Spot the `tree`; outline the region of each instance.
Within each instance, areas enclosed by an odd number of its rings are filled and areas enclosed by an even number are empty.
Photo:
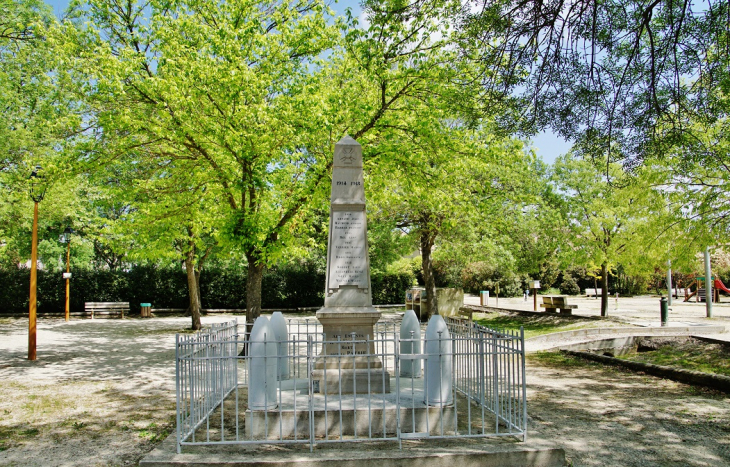
[[[95,245],[102,245],[107,253],[103,258],[128,262],[171,260],[183,265],[186,272],[189,298],[188,311],[192,320],[192,330],[201,329],[201,309],[200,278],[204,265],[220,242],[214,219],[222,215],[219,204],[214,202],[205,186],[205,173],[201,170],[185,173],[170,169],[162,176],[154,169],[156,160],[141,149],[127,154],[119,161],[89,170],[87,176],[95,182],[95,206],[104,213],[95,229]],[[171,169],[174,161],[166,166]]]
[[[92,20],[85,29],[79,31],[77,40],[88,78],[84,92],[91,98],[97,137],[90,148],[81,148],[93,158],[108,160],[136,151],[145,151],[155,178],[182,178],[187,174],[199,174],[197,190],[207,189],[211,198],[229,208],[213,226],[242,248],[248,264],[247,295],[247,319],[251,324],[261,311],[261,280],[264,268],[278,259],[285,245],[293,239],[292,228],[307,209],[308,200],[327,176],[331,156],[325,153],[326,141],[311,144],[312,114],[318,114],[316,70],[322,66],[317,56],[334,45],[338,37],[337,24],[328,24],[328,9],[321,1],[273,1],[223,3],[204,0],[140,3],[104,0],[76,6],[78,16]]]
[[[0,216],[4,220],[0,226],[0,241],[4,263],[17,264],[24,262],[30,255],[30,235],[33,207],[28,195],[29,175],[37,165],[42,166],[43,186],[49,191],[40,207],[39,231],[42,260],[51,265],[51,259],[47,255],[53,250],[50,246],[72,221],[80,200],[75,196],[84,184],[66,173],[68,168],[62,155],[67,145],[77,137],[81,122],[78,111],[78,104],[71,90],[72,81],[62,65],[62,45],[53,33],[56,22],[48,6],[41,1],[31,0],[0,0],[0,193]],[[44,238],[51,239],[47,249],[43,242]]]
[[[556,160],[554,171],[554,181],[557,191],[562,193],[562,202],[565,218],[564,231],[568,241],[560,253],[564,262],[585,267],[599,278],[602,291],[601,316],[608,316],[608,276],[619,263],[626,269],[643,270],[653,270],[659,255],[657,251],[658,245],[646,227],[650,224],[653,213],[661,211],[664,205],[663,196],[644,182],[642,177],[631,178],[630,174],[626,174],[620,164],[610,163],[608,176],[604,175],[602,164],[576,158],[569,154]],[[624,187],[617,184],[616,180],[626,180]]]
[[[667,147],[668,153],[661,159],[652,161],[652,175],[650,181],[665,191],[672,216],[667,221],[664,229],[672,236],[681,231],[700,251],[709,245],[724,244],[730,231],[728,189],[730,185],[730,139],[728,135],[730,123],[726,117],[710,124],[695,120],[693,131],[682,139]],[[730,111],[730,99],[722,89],[717,89],[716,104],[724,106],[726,112]],[[730,85],[730,73],[725,86]]]
[[[610,163],[620,160],[634,166],[647,156],[660,155],[667,143],[688,133],[696,134],[688,120],[714,121],[724,113],[713,104],[712,91],[726,74],[730,43],[727,32],[730,3],[726,0],[697,4],[691,1],[678,2],[657,0],[646,2],[636,0],[595,2],[591,0],[532,2],[505,0],[482,0],[462,11],[459,27],[462,33],[461,49],[465,58],[477,60],[484,64],[483,82],[486,96],[499,99],[511,98],[521,102],[522,112],[505,116],[504,122],[511,128],[518,127],[529,133],[548,127],[567,139],[583,142],[579,155],[602,159],[606,177],[611,172]]]
[[[48,6],[41,1],[31,0],[1,0],[0,5],[0,102],[0,170],[4,175],[19,170],[27,177],[29,160],[39,161],[46,157],[51,157],[56,150],[55,146],[67,131],[68,96],[64,95],[63,74],[52,74],[58,64],[55,55],[55,42],[46,40],[45,31],[55,21]]]
[[[524,153],[522,142],[496,137],[485,127],[473,131],[458,124],[450,116],[448,107],[433,99],[419,103],[420,112],[414,110],[408,114],[411,118],[402,119],[397,131],[382,134],[383,140],[374,148],[381,156],[369,168],[370,176],[376,186],[373,209],[378,217],[391,219],[394,226],[405,231],[414,238],[421,254],[421,266],[428,299],[425,318],[437,313],[436,282],[432,254],[437,245],[449,256],[460,257],[459,249],[472,250],[467,245],[473,243],[473,234],[480,231],[481,224],[498,215],[503,206],[518,197],[519,183],[526,178],[529,156]]]

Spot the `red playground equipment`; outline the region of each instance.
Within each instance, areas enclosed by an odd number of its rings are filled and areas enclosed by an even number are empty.
[[[692,297],[696,297],[697,302],[705,301],[706,291],[704,287],[705,277],[703,276],[697,276],[695,279],[696,286],[695,291],[690,293],[689,289],[685,287],[685,297],[684,302],[688,302]],[[713,302],[719,303],[719,292],[721,291],[730,295],[730,289],[728,289],[720,279],[716,277],[712,277],[713,283]]]
[[[714,288],[717,290],[730,294],[730,289],[727,288],[719,278],[716,278],[714,282]]]

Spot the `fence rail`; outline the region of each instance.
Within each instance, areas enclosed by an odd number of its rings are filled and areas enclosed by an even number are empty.
[[[319,443],[366,441],[401,441],[405,439],[510,436],[526,439],[526,394],[523,332],[496,331],[462,320],[446,318],[448,335],[422,340],[424,352],[402,354],[401,349],[412,349],[416,339],[401,338],[397,320],[376,323],[374,335],[327,341],[316,319],[289,319],[286,338],[278,340],[266,335],[265,343],[275,343],[278,349],[274,355],[247,355],[251,342],[248,335],[239,336],[237,321],[214,326],[194,335],[177,335],[176,340],[177,431],[178,453],[184,446],[225,444],[308,443],[310,448]],[[276,377],[267,376],[264,371],[252,370],[276,365]],[[424,371],[418,375],[407,373],[422,366]],[[405,363],[409,371],[401,371]]]

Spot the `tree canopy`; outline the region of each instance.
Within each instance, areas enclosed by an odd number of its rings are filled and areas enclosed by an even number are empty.
[[[305,257],[322,259],[333,144],[347,133],[362,143],[372,227],[382,267],[412,250],[420,250],[422,277],[431,297],[439,279],[457,284],[474,271],[509,270],[510,290],[520,290],[527,278],[556,277],[556,268],[587,268],[605,280],[614,269],[645,275],[671,260],[678,265],[684,260],[658,246],[660,236],[698,247],[720,243],[727,235],[727,123],[729,82],[728,2],[550,2],[418,0],[364,1],[362,25],[350,13],[339,17],[324,0],[254,0],[238,2],[199,0],[74,0],[62,22],[37,0],[3,0],[0,4],[0,182],[0,238],[4,265],[23,263],[29,250],[24,238],[30,224],[27,174],[41,164],[51,195],[43,205],[41,258],[50,262],[60,251],[54,240],[69,224],[78,230],[85,257],[92,257],[99,268],[118,269],[138,261],[177,261],[187,269],[193,327],[199,326],[201,272],[214,256],[245,264],[248,320],[261,312],[261,281],[266,268]],[[548,128],[575,143],[573,151],[548,168],[519,137]]]

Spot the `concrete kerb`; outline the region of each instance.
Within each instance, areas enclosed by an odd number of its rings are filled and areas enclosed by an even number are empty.
[[[606,364],[625,367],[635,371],[639,371],[656,376],[694,385],[700,385],[709,387],[730,393],[730,377],[689,370],[668,367],[646,363],[624,360],[604,355],[600,355],[590,352],[570,350],[562,350],[567,354],[595,361]]]
[[[658,327],[654,326],[645,326],[594,328],[590,328],[558,332],[533,337],[525,340],[526,352],[554,350],[564,348],[569,343],[582,344],[610,337],[617,339],[629,337],[678,336],[705,336],[726,333],[728,329],[723,325],[698,325]],[[476,312],[488,313],[499,312],[532,316],[538,315],[545,316],[546,312],[540,312],[483,306],[465,305],[463,308]],[[556,316],[576,320],[601,321],[616,319],[593,316],[577,315],[565,315],[561,314]]]
[[[594,340],[599,339],[603,336],[642,336],[646,337],[657,336],[682,336],[719,334],[725,332],[725,326],[717,325],[699,325],[697,326],[649,327],[625,327],[603,328],[591,328],[559,332],[537,336],[525,340],[527,348],[530,344],[548,343],[555,342],[557,347],[557,343],[569,340],[581,339],[585,340],[591,338]]]
[[[261,466],[272,467],[414,467],[481,467],[516,466],[555,467],[566,465],[564,450],[549,440],[533,439],[523,443],[505,439],[477,439],[404,441],[402,451],[396,445],[380,442],[352,443],[339,443],[317,446],[312,453],[307,445],[184,446],[182,454],[176,454],[176,434],[172,434],[138,463],[142,467],[193,467],[212,466],[245,467]]]

